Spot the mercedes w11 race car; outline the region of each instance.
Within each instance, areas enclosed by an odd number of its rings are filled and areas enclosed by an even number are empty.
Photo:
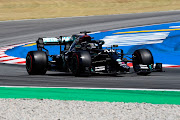
[[[127,64],[128,62],[132,62],[134,71],[139,75],[147,75],[154,71],[162,71],[162,64],[160,63],[156,64],[156,67],[154,67],[154,62],[152,54],[149,49],[139,49],[134,52],[129,60],[126,57],[122,49],[116,49],[119,45],[111,45],[111,47],[103,49],[102,47],[105,41],[101,40],[92,40],[93,38],[86,33],[89,33],[85,31],[80,33],[82,34],[73,35],[69,37],[65,37],[61,36],[57,38],[40,38],[36,41],[37,43],[37,51],[32,51],[28,52],[26,59],[26,68],[29,75],[41,74],[41,75],[45,74],[47,70],[54,70],[62,72],[70,72],[76,76],[88,76],[94,73],[101,73],[118,75],[124,73],[129,73],[130,68]],[[50,55],[48,50],[44,47],[47,45],[59,45],[60,50],[58,55]]]

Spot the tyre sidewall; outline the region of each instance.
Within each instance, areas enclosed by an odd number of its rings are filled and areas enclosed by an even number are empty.
[[[79,76],[83,75],[88,76],[90,75],[91,61],[91,57],[89,53],[90,52],[84,51],[78,51],[80,52],[73,53],[72,60],[73,67],[75,64],[76,64],[77,68],[76,66],[76,70],[71,69],[73,70],[72,71],[75,76]],[[74,62],[73,58],[74,59],[76,59],[76,63],[75,63]]]
[[[48,60],[48,58],[45,52],[41,51],[31,51],[29,52],[28,53],[26,59],[26,67],[27,71],[30,75],[39,74],[45,74],[47,70]]]
[[[133,54],[133,67],[135,72],[136,72],[140,71],[137,69],[137,65],[141,64],[144,65],[148,65],[146,66],[152,65],[152,68],[154,64],[154,60],[151,52],[149,51],[151,50],[145,49],[140,49],[136,50]],[[148,73],[144,73],[144,74],[148,74],[152,72],[146,72]]]

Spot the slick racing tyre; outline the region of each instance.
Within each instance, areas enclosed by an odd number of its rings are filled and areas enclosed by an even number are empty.
[[[26,69],[29,75],[44,75],[46,73],[48,64],[48,58],[45,52],[41,51],[32,51],[28,52],[28,53],[26,57]]]
[[[133,67],[135,72],[139,75],[146,75],[150,74],[153,68],[154,62],[154,60],[151,52],[149,51],[151,50],[145,49],[140,49],[136,50],[133,54]],[[141,67],[141,65],[146,67],[144,68],[146,69],[141,69],[140,65]]]
[[[73,75],[78,76],[88,76],[90,75],[91,63],[91,57],[89,53],[90,52],[85,51],[81,51],[79,52],[73,53],[71,66],[71,70],[73,74]]]
[[[78,76],[79,76],[80,72],[80,68],[79,61],[80,63],[79,59],[79,55],[76,53],[74,53],[72,59],[72,70],[71,70],[73,74],[73,75]]]

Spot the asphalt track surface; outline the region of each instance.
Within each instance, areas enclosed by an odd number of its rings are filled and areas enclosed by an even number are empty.
[[[150,13],[130,14],[102,16],[81,17],[67,18],[45,19],[34,20],[14,21],[0,22],[0,47],[13,44],[34,41],[39,37],[52,37],[62,35],[69,35],[79,33],[79,31],[89,30],[90,31],[99,31],[122,28],[140,26],[145,25],[156,24],[180,21],[180,11],[171,11],[167,12]],[[21,86],[60,87],[77,87],[100,88],[136,88],[159,89],[180,89],[180,68],[166,68],[164,72],[159,73],[155,72],[147,76],[139,76],[132,72],[131,74],[125,74],[117,77],[113,76],[105,75],[101,75],[86,77],[75,77],[68,73],[50,72],[48,71],[46,75],[41,75],[29,76],[26,71],[25,66],[10,65],[4,64],[0,64],[0,86]]]

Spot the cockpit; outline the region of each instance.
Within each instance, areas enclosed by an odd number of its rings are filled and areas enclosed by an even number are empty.
[[[69,51],[81,50],[85,50],[98,49],[102,49],[102,45],[104,44],[104,41],[100,40],[92,40],[92,38],[88,35],[83,35],[85,36],[80,36],[75,40],[74,41],[71,45]]]

